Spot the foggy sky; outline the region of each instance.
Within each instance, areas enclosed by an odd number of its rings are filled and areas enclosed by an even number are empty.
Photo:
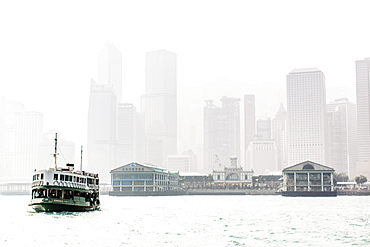
[[[368,2],[330,1],[260,1],[256,2],[236,1],[129,1],[64,1],[59,3],[46,1],[1,1],[0,6],[0,28],[2,36],[0,42],[1,96],[24,103],[27,109],[44,113],[44,130],[55,129],[65,138],[82,145],[86,143],[87,114],[90,79],[97,79],[99,51],[109,39],[123,54],[123,99],[140,109],[140,96],[144,93],[145,75],[145,52],[164,49],[177,54],[178,113],[179,151],[186,147],[186,138],[190,125],[197,125],[198,139],[202,140],[202,121],[204,100],[211,99],[218,101],[223,96],[242,98],[243,94],[255,94],[257,119],[275,116],[281,102],[285,104],[285,91],[286,75],[295,68],[316,67],[325,73],[327,89],[327,103],[344,96],[355,103],[355,61],[369,56],[370,36],[368,30]]]

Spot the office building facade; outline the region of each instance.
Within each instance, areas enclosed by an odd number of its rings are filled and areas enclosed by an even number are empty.
[[[115,162],[117,138],[117,99],[112,87],[96,83],[93,80],[91,83],[89,103],[88,116],[87,148],[88,150],[88,169],[99,174],[102,182],[109,182],[110,177],[108,172],[115,166]]]
[[[277,158],[278,170],[282,170],[287,164],[287,141],[286,132],[287,112],[285,108],[284,108],[282,104],[281,104],[279,109],[276,115],[272,120],[272,138],[275,142],[277,150]]]
[[[278,169],[277,156],[277,148],[274,141],[270,139],[271,140],[265,140],[257,138],[251,141],[248,147],[246,155],[247,159],[247,166],[251,168],[255,175],[265,174],[272,171],[276,171]]]
[[[43,116],[41,113],[32,111],[16,112],[15,115],[14,148],[14,161],[12,167],[12,178],[14,179],[25,180],[29,179],[30,175],[32,174],[33,170],[39,168],[37,162],[39,157],[37,157],[39,145],[42,139],[43,123]]]
[[[173,155],[177,154],[177,72],[176,65],[177,61],[176,54],[165,50],[160,50],[146,53],[146,74],[145,93],[142,97],[142,113],[144,114],[145,130],[145,162],[162,166],[166,166],[167,155]]]
[[[122,165],[132,161],[142,160],[144,156],[144,123],[142,115],[138,112],[133,104],[126,103],[122,103],[118,105],[117,128],[117,139],[116,162],[117,165]]]
[[[287,90],[288,136],[288,165],[296,164],[308,160],[322,164],[326,164],[326,99],[325,78],[324,73],[316,68],[311,68],[307,69],[295,69],[287,75]]]
[[[255,103],[255,95],[244,95],[244,149],[243,151],[245,155],[246,151],[251,140],[252,141],[253,140],[256,132],[256,124]],[[244,158],[246,164],[246,156],[246,154]],[[250,166],[245,168],[250,169]]]
[[[102,49],[99,54],[99,67],[98,82],[103,85],[111,87],[116,96],[119,103],[122,102],[122,55],[120,51],[111,43],[106,43]]]
[[[370,176],[370,57],[365,59],[356,61],[356,87],[357,109],[358,135],[358,162],[356,168],[356,173],[365,175]]]
[[[327,105],[328,137],[328,156],[329,164],[335,169],[337,173],[346,173],[350,178],[354,178],[357,158],[357,118],[356,105],[345,99],[338,99],[332,102]]]
[[[239,103],[240,99],[236,98],[224,97],[221,99],[222,107],[215,106],[212,100],[207,100],[204,109],[204,173],[208,173],[215,169],[219,169],[229,163],[230,156],[240,157],[240,107]]]

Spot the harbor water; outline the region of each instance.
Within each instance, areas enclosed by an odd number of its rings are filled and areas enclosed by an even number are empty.
[[[102,207],[100,211],[72,213],[35,213],[28,205],[31,196],[0,196],[0,217],[1,221],[0,246],[140,246],[274,246],[370,246],[370,196],[311,197],[254,196],[250,195],[239,196],[233,195],[218,196],[116,197],[101,196]]]

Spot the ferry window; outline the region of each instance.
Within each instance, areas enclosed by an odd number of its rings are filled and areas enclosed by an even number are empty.
[[[39,180],[39,174],[36,175],[36,180]]]
[[[55,191],[54,189],[50,191],[51,197],[52,198],[56,198],[56,189]],[[56,173],[55,175],[57,175]]]
[[[41,176],[41,180],[45,179],[44,178],[44,174],[42,172]]]
[[[69,181],[73,182],[72,181],[72,178],[74,177],[70,176],[69,177]]]
[[[54,180],[58,180],[58,174],[54,174]]]
[[[60,180],[63,181],[64,181],[64,175],[60,175]]]
[[[96,180],[96,185],[99,185],[99,179]]]
[[[76,182],[76,176],[73,176],[73,182]]]

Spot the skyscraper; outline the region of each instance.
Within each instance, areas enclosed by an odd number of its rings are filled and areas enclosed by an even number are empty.
[[[33,112],[27,111],[23,112],[19,112],[15,113],[15,130],[14,134],[15,139],[14,158],[14,162],[12,168],[12,178],[27,180],[31,175],[34,169],[40,168],[37,163],[38,159],[37,155],[40,142],[42,140],[43,122],[43,116],[41,113],[32,111]]]
[[[271,171],[275,171],[278,169],[277,164],[277,149],[274,141],[270,139],[268,140],[264,140],[258,137],[251,141],[248,147],[246,155],[247,161],[247,166],[252,170],[253,170],[255,175],[265,174]]]
[[[330,166],[334,168],[337,173],[346,173],[350,178],[354,178],[355,174],[355,167],[357,159],[357,118],[356,105],[348,101],[348,99],[338,99],[327,105],[328,134],[328,158]]]
[[[357,107],[358,131],[358,163],[356,168],[358,175],[361,174],[365,175],[370,176],[370,71],[370,58],[366,58],[363,60],[356,61],[356,85]]]
[[[266,140],[270,140],[271,138],[271,119],[269,118],[264,120],[258,120],[257,123],[256,121],[257,127],[256,129],[257,133],[256,135],[260,138]]]
[[[118,107],[118,113],[117,136],[117,156],[116,163],[119,167],[119,165],[126,164],[133,161],[140,161],[144,159],[143,154],[144,149],[143,145],[144,141],[144,124],[143,119],[141,114],[137,112],[136,107],[132,104],[125,103],[121,103]]]
[[[255,135],[256,127],[255,105],[255,95],[244,95],[244,148],[243,152],[246,156],[246,151],[250,142],[251,141],[252,141]],[[247,164],[249,162],[246,162],[246,158],[245,159],[245,163]],[[247,167],[245,168],[249,169],[252,167]]]
[[[206,101],[206,105],[204,108],[204,162],[204,172],[207,173],[212,172],[213,169],[218,169],[228,164],[231,156],[240,157],[240,106],[238,98],[223,97],[221,100],[222,103],[222,107],[215,106],[211,100]]]
[[[99,57],[99,64],[98,83],[106,86],[110,86],[115,94],[119,103],[122,101],[122,55],[120,51],[111,43],[107,43],[100,52]]]
[[[116,166],[117,129],[117,114],[118,104],[122,99],[122,54],[112,43],[105,44],[99,55],[99,65],[98,82],[91,81],[88,115],[87,151],[88,157],[88,166],[90,170],[99,173],[100,177],[103,182],[109,182],[110,178],[109,171]]]
[[[279,109],[275,117],[272,121],[272,137],[274,140],[276,144],[277,152],[277,157],[278,169],[281,170],[286,167],[287,163],[287,154],[286,156],[287,150],[287,145],[286,130],[287,112],[283,105],[281,104]]]
[[[146,76],[145,93],[142,97],[142,111],[144,115],[145,129],[145,150],[146,162],[156,165],[165,165],[167,159],[167,155],[172,155],[177,154],[177,81],[176,54],[165,50],[160,50],[146,53]]]
[[[307,69],[295,69],[287,75],[287,101],[288,123],[288,165],[292,165],[304,161],[308,160],[322,164],[326,164],[326,135],[325,131],[326,127],[326,101],[325,78],[323,72],[314,67]]]
[[[102,181],[107,182],[110,180],[109,171],[115,167],[115,156],[117,137],[117,98],[113,91],[112,87],[99,84],[92,81],[91,83],[88,116],[87,148],[88,158],[88,169],[99,174]]]

